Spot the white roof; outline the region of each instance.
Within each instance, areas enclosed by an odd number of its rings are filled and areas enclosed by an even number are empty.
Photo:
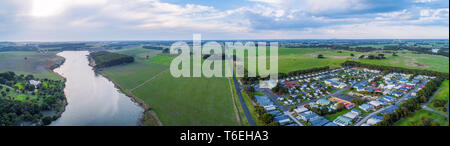
[[[373,125],[381,121],[381,120],[373,118],[369,118],[371,119],[368,119],[367,124],[372,125]]]
[[[377,101],[370,101],[369,104],[375,106],[380,106],[383,104],[381,102]]]
[[[345,114],[342,116],[352,119],[356,119],[358,116],[358,114],[351,112],[349,112]]]
[[[293,110],[297,113],[301,113],[307,111],[308,111],[308,109],[304,107],[300,107]]]

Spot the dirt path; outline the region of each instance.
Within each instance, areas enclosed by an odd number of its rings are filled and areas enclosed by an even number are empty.
[[[170,69],[166,69],[166,70],[161,72],[154,76],[144,82],[129,90],[129,92],[131,92],[137,89],[138,88],[142,87],[144,85],[160,76],[164,73],[168,72],[169,70]]]

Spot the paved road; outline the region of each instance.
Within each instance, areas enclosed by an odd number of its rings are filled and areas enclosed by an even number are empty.
[[[446,117],[449,118],[449,117],[448,115],[435,110],[428,107],[428,106],[435,97],[438,92],[444,88],[449,87],[447,86],[443,87],[442,87],[437,90],[429,100],[428,102],[423,105],[422,104],[422,108],[429,111],[434,112],[441,115]],[[448,111],[448,104],[447,106],[447,113]]]
[[[233,73],[233,78],[234,84],[236,91],[237,95],[238,93],[239,100],[241,104],[241,106],[246,117],[248,121],[250,126],[257,126],[256,123],[253,118],[250,112],[240,91],[241,91],[241,86],[236,78],[234,74]],[[253,106],[252,104],[251,106]]]
[[[240,103],[247,120],[248,120],[250,126],[257,126],[257,125],[249,110],[247,105],[246,104],[241,92],[242,87],[236,78],[234,71],[233,63],[229,63],[230,70],[233,75],[233,79],[236,92],[239,98]],[[231,60],[231,57],[229,56],[226,57],[228,58],[226,59]],[[251,106],[253,106],[252,104]]]
[[[293,116],[291,112],[285,112],[284,111],[285,115],[288,115],[293,121],[294,119],[294,123],[295,122],[300,126],[306,126],[304,125],[299,121],[298,120],[298,119]]]

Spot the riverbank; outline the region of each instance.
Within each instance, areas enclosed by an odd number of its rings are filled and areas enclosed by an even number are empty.
[[[134,102],[144,109],[144,111],[140,120],[139,125],[140,126],[163,126],[162,122],[159,119],[156,114],[149,105],[148,105],[141,99],[137,97],[122,87],[115,81],[110,78],[101,72],[101,68],[95,68],[95,60],[88,56],[89,66],[91,66],[95,73],[96,73],[104,77],[108,80],[112,82],[117,89],[128,97]]]

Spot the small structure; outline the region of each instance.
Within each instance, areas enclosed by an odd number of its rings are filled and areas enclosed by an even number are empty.
[[[363,104],[358,107],[366,112],[369,112],[373,110],[374,110],[374,106],[369,104]]]
[[[40,83],[41,85],[41,81],[33,80],[29,80],[29,84],[34,85],[36,88]]]
[[[331,101],[326,99],[320,99],[315,102],[320,105],[325,106],[329,105]]]
[[[378,108],[382,107],[383,104],[381,102],[377,101],[370,101],[369,104],[375,106],[373,107]]]
[[[340,116],[338,117],[332,122],[340,126],[348,126],[352,124],[352,119],[342,116]]]
[[[351,112],[349,112],[343,115],[343,116],[353,120],[355,120],[360,116],[358,114]]]

